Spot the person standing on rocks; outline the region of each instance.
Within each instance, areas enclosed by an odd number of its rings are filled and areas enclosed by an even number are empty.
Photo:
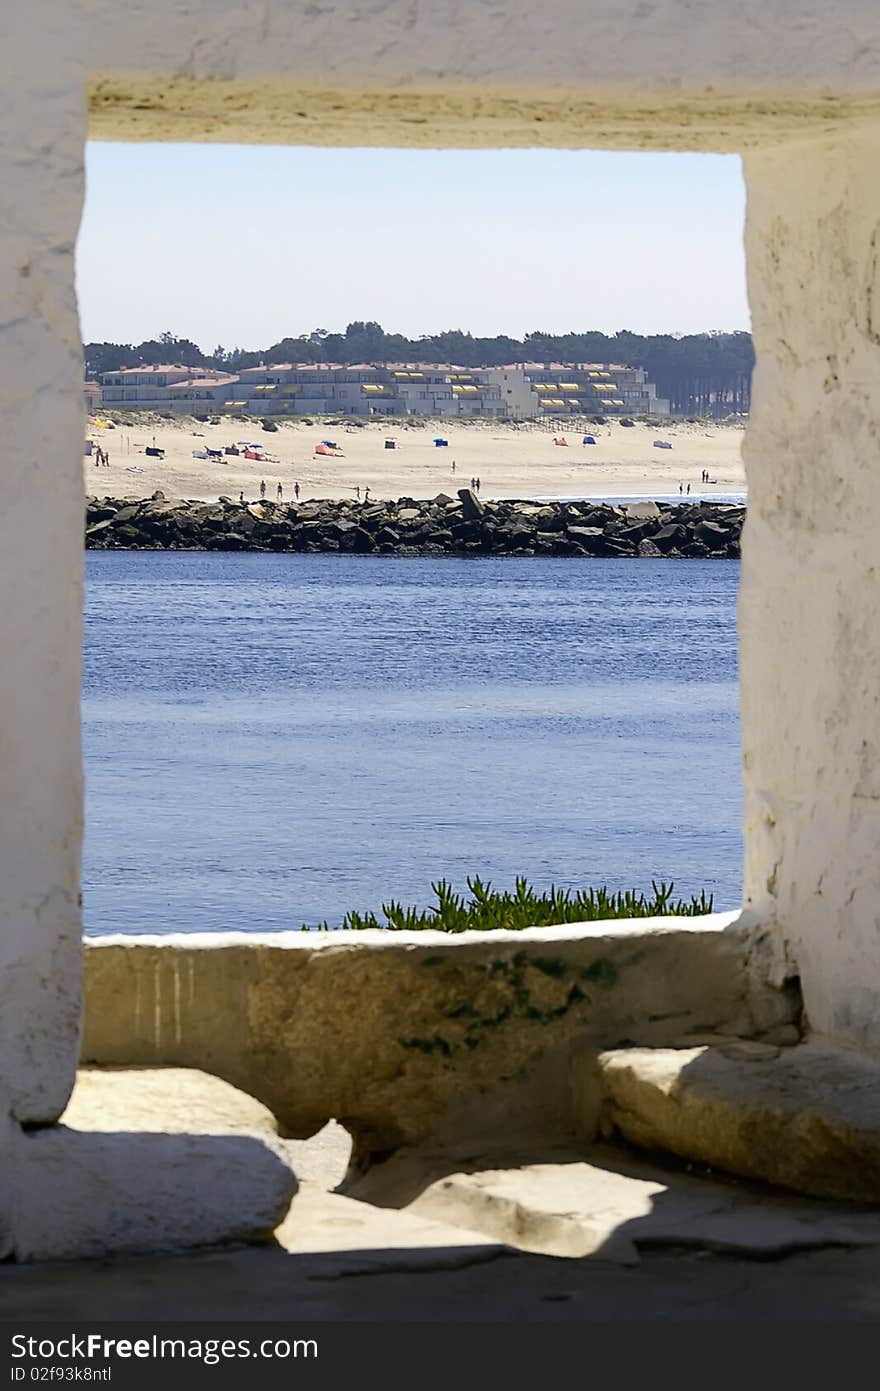
[[[265,499],[266,491],[266,485],[265,480],[261,480],[260,485],[260,494],[261,500]]]
[[[243,490],[240,491],[240,496],[239,500],[241,504],[245,504],[245,500]]]

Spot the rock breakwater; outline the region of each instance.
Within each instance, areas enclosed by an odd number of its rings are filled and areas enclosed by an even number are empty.
[[[461,489],[455,498],[442,493],[428,501],[402,497],[396,501],[314,500],[291,503],[268,501],[244,502],[221,496],[217,502],[170,499],[158,492],[148,499],[87,498],[85,540],[88,549],[261,551],[307,553],[334,552],[383,555],[476,556],[480,555],[675,558],[737,558],[746,508],[707,502],[681,503],[638,502],[616,505],[587,501],[482,501],[469,489]]]

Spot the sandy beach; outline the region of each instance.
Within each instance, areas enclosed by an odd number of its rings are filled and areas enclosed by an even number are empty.
[[[109,452],[109,467],[96,467],[94,457],[83,458],[86,494],[143,497],[160,488],[168,497],[214,500],[219,496],[258,498],[261,479],[273,501],[279,481],[287,501],[298,481],[302,498],[352,497],[369,487],[371,498],[428,497],[468,485],[472,477],[480,477],[483,498],[678,497],[680,483],[699,496],[745,495],[745,480],[741,457],[742,424],[674,421],[663,425],[623,427],[618,423],[589,427],[597,444],[583,445],[582,432],[562,431],[553,425],[517,425],[510,422],[369,422],[361,426],[279,422],[277,432],[264,432],[259,422],[222,417],[216,426],[187,417],[172,421],[149,416],[132,425],[120,419],[112,430],[89,423],[87,435]],[[222,460],[193,458],[194,451],[223,449],[245,440],[255,443],[269,456],[265,462],[224,454]],[[325,438],[337,442],[341,457],[315,456],[315,449]],[[164,449],[164,459],[145,454],[147,446]],[[432,441],[438,435],[448,440],[448,447],[438,449]],[[655,448],[654,440],[665,440],[672,448]],[[396,439],[395,449],[385,449],[386,437]],[[566,447],[553,444],[556,434],[566,439]],[[709,470],[710,484],[701,482],[702,470]]]

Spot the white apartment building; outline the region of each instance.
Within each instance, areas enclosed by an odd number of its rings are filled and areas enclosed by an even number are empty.
[[[230,396],[237,381],[237,376],[212,369],[187,367],[175,363],[124,369],[105,373],[100,376],[102,408],[160,410],[193,413],[219,408]]]
[[[498,416],[507,414],[499,387],[486,379],[485,374],[454,367],[394,364],[380,367],[363,364],[349,366],[279,364],[241,370],[233,407],[248,413],[315,415],[331,414],[365,416],[393,415],[462,416],[483,415]]]
[[[545,364],[527,363],[480,370],[480,375],[498,387],[506,407],[505,414],[514,419],[580,415],[592,416],[669,415],[669,401],[656,396],[656,388],[642,368],[611,364],[584,364],[577,366],[557,363]]]
[[[168,364],[102,373],[99,403],[102,409],[139,409],[192,414],[239,413],[243,415],[356,416],[502,417],[515,419],[628,414],[668,415],[669,402],[659,398],[644,369],[614,365],[519,364],[496,368],[467,369],[456,365],[394,364],[386,366],[282,363],[243,369],[237,374]]]

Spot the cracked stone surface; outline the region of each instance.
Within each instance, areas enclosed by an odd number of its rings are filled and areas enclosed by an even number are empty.
[[[408,1187],[406,1207],[380,1207],[321,1189],[346,1165],[349,1143],[343,1127],[333,1126],[297,1146],[303,1169],[309,1172],[270,1245],[174,1255],[43,1265],[0,1265],[0,1318],[84,1320],[100,1306],[103,1318],[424,1321],[570,1321],[651,1319],[798,1320],[807,1318],[869,1320],[880,1319],[880,1213],[790,1196],[720,1176],[685,1172],[680,1165],[651,1161],[615,1146],[596,1145],[588,1156],[557,1154],[532,1165],[498,1160],[469,1172],[445,1170],[440,1152],[407,1155],[371,1171],[375,1195],[383,1168],[385,1189]],[[535,1234],[574,1257],[579,1241],[590,1259],[560,1259],[520,1249]],[[443,1216],[431,1195],[444,1194]]]
[[[431,1184],[406,1210],[435,1219],[465,1225],[522,1250],[558,1256],[593,1258],[634,1265],[649,1246],[683,1246],[763,1258],[827,1246],[880,1246],[880,1212],[802,1199],[643,1161],[611,1147],[597,1146],[586,1160],[452,1174]]]
[[[337,1254],[339,1273],[351,1274],[393,1269],[450,1269],[498,1257],[506,1248],[488,1235],[432,1219],[417,1211],[384,1209],[337,1194],[322,1191],[316,1186],[304,1184],[291,1205],[288,1216],[275,1233],[277,1242],[290,1254],[315,1254],[332,1250]]]

